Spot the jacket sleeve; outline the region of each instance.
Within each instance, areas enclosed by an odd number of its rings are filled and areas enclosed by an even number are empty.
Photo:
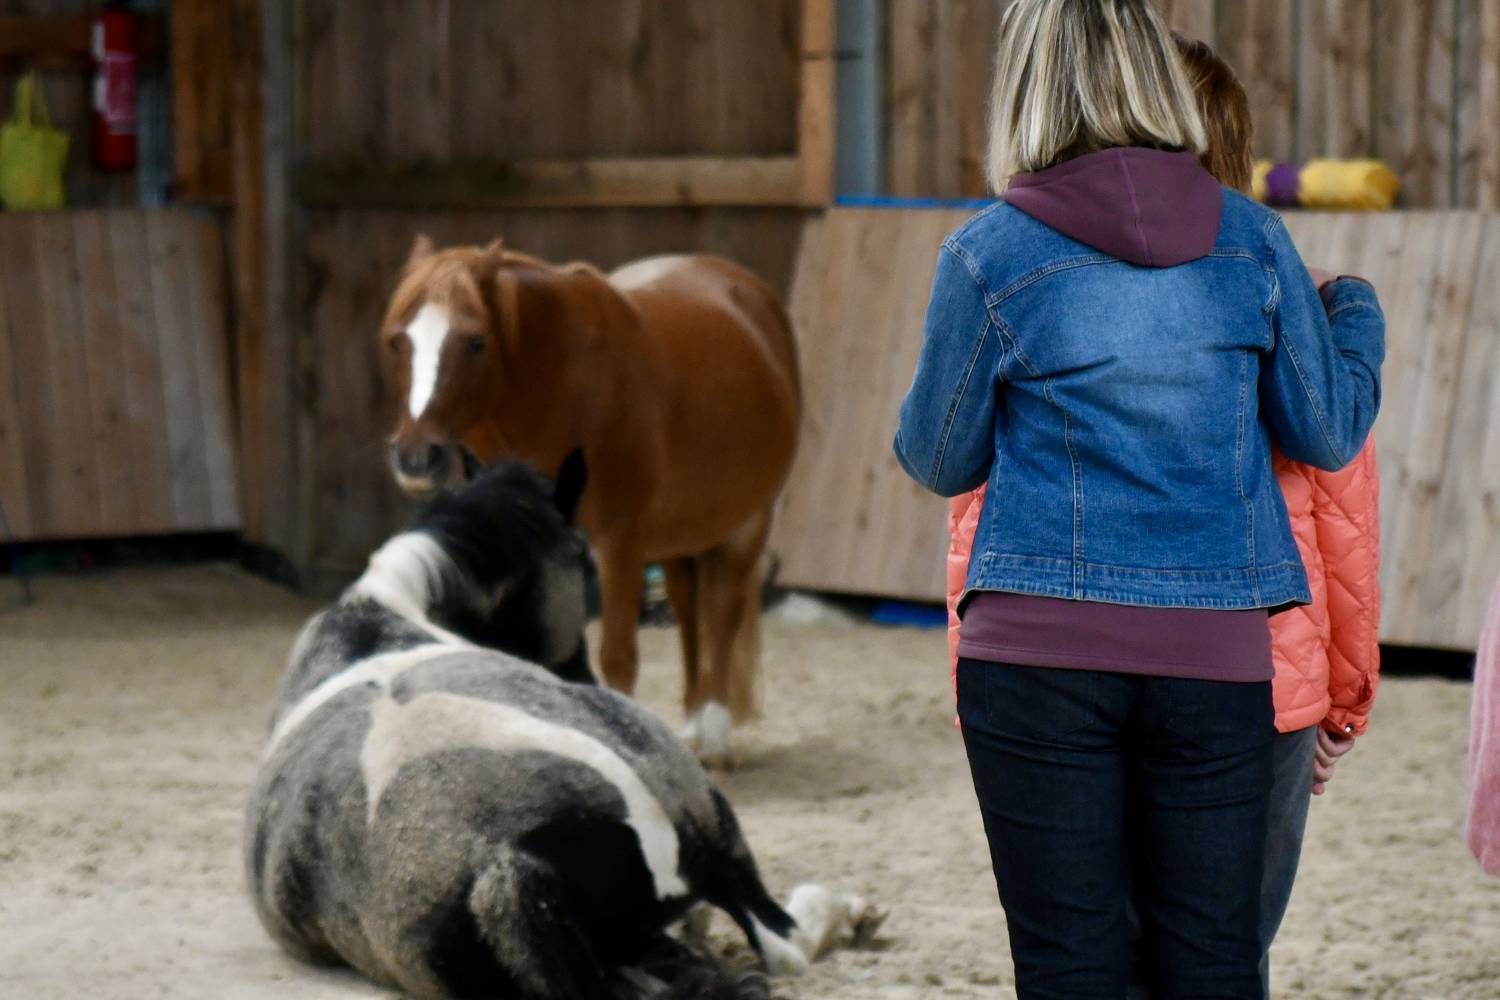
[[[1381,596],[1379,586],[1379,488],[1374,442],[1368,439],[1352,463],[1337,473],[1317,472],[1313,506],[1319,546],[1326,566],[1330,637],[1328,654],[1330,707],[1323,727],[1345,735],[1359,735],[1365,730],[1378,685],[1380,657],[1379,634]]]
[[[1340,278],[1328,284],[1320,296],[1279,216],[1268,231],[1274,281],[1270,310],[1275,343],[1260,375],[1261,407],[1278,445],[1288,457],[1328,471],[1340,469],[1354,458],[1373,425],[1380,398],[1380,369],[1384,356],[1385,322],[1373,287],[1360,279]]]
[[[932,492],[951,497],[973,489],[986,480],[994,456],[996,383],[1002,358],[999,333],[990,319],[981,285],[958,250],[945,243],[939,254],[925,321],[923,342],[911,385],[902,403],[894,444],[895,454],[907,474]]]

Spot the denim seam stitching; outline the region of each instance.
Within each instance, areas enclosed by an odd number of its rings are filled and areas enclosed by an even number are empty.
[[[1082,495],[1080,471],[1073,445],[1071,431],[1071,422],[1067,414],[1057,402],[1052,388],[1054,379],[1048,377],[1043,384],[1044,397],[1061,413],[1064,426],[1064,438],[1070,461],[1070,467],[1073,483],[1073,518],[1072,569],[1073,591],[1075,598],[1082,593],[1083,560],[1082,543]]]
[[[1010,284],[994,295],[994,300],[990,305],[997,305],[1032,284],[1050,275],[1064,270],[1120,262],[1115,258],[1100,254],[1092,254],[1066,258],[1038,267],[1016,279]]]
[[[984,324],[975,339],[963,373],[953,393],[944,422],[938,445],[928,476],[927,488],[935,492],[947,446],[951,437],[956,413],[966,393],[991,324],[987,312]]]
[[[1299,383],[1308,399],[1313,405],[1313,414],[1319,430],[1330,453],[1336,459],[1342,456],[1334,443],[1322,412],[1323,405],[1315,389],[1308,380],[1300,358],[1291,341],[1285,338],[1280,338],[1294,369]],[[1271,273],[1273,292],[1271,307],[1273,311],[1280,301],[1280,283],[1273,266]],[[1267,222],[1266,233],[1268,238],[1274,228],[1282,223],[1279,216],[1273,216],[1271,221]],[[1275,250],[1273,245],[1270,249],[1274,266]]]
[[[1258,601],[1261,596],[1258,573],[1256,569],[1257,557],[1254,532],[1255,526],[1254,507],[1244,488],[1243,475],[1246,411],[1248,354],[1242,354],[1240,361],[1240,388],[1237,409],[1237,438],[1235,472],[1236,487],[1246,511],[1246,535],[1250,577],[1253,598]]]

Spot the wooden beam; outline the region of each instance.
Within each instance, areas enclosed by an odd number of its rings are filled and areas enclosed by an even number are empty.
[[[834,80],[835,17],[834,0],[803,0],[797,120],[797,158],[799,165],[798,204],[811,207],[821,207],[831,202],[834,187],[835,145],[835,103]]]
[[[327,163],[312,163],[298,171],[298,194],[301,201],[313,206],[416,209],[589,207],[788,206],[804,204],[803,197],[817,194],[805,175],[801,158],[792,156],[744,157],[676,156],[672,157],[608,158],[412,166],[404,168],[374,169]]]
[[[22,58],[43,66],[85,70],[92,67],[91,40],[92,18],[87,16],[34,16],[0,15],[0,59]],[[140,14],[140,61],[147,66],[160,63],[166,50],[166,19],[160,14]]]
[[[303,504],[306,483],[300,463],[301,441],[296,386],[300,363],[289,293],[290,201],[288,171],[292,97],[290,0],[232,0],[228,13],[231,38],[231,79],[228,86],[232,205],[229,242],[234,308],[233,346],[236,381],[236,421],[244,537],[258,557],[257,569],[290,583],[306,562]]]

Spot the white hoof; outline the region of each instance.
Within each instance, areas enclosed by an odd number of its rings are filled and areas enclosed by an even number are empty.
[[[693,748],[699,759],[707,767],[719,769],[729,769],[733,767],[734,761],[730,737],[732,722],[731,716],[727,708],[715,702],[708,702],[700,709],[689,726],[696,725],[696,743],[690,741],[689,746]]]
[[[798,924],[792,940],[809,959],[814,961],[834,948],[867,944],[889,914],[856,895],[839,895],[820,885],[804,884],[794,889],[785,908]]]
[[[683,743],[697,755],[702,740],[701,709],[689,718],[680,732],[679,736]]]

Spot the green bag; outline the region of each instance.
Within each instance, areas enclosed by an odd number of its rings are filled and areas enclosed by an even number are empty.
[[[64,174],[69,141],[67,134],[53,127],[43,96],[36,84],[34,73],[28,73],[17,82],[11,120],[0,127],[0,204],[11,210],[35,210],[58,209],[64,205]]]

